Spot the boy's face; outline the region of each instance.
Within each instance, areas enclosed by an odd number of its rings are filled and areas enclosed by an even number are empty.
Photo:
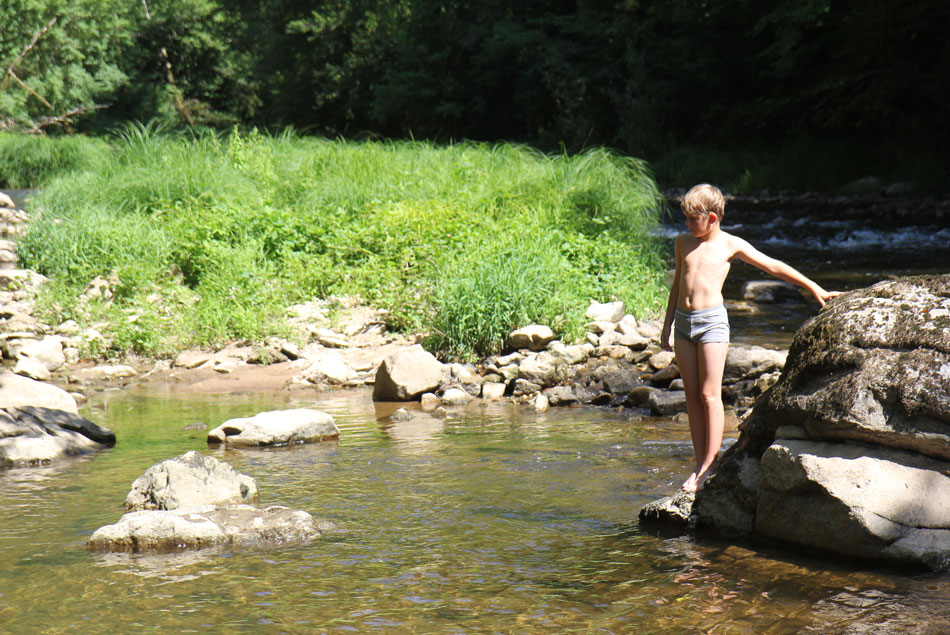
[[[701,237],[707,234],[718,219],[715,213],[706,213],[704,214],[685,214],[685,223],[690,234],[697,238]]]

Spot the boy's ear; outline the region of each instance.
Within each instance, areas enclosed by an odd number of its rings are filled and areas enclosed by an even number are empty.
[[[708,215],[710,224],[714,224],[718,222],[720,219],[717,213],[713,212],[709,212]]]

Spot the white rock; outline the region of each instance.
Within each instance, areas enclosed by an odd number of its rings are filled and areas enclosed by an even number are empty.
[[[549,327],[544,325],[533,324],[528,326],[512,331],[508,338],[508,347],[514,349],[521,349],[526,348],[535,351],[543,350],[555,337],[553,330]]]
[[[35,380],[40,381],[47,381],[51,379],[51,374],[49,370],[40,360],[27,356],[23,356],[18,359],[13,370],[15,374]]]
[[[610,322],[619,322],[623,317],[625,313],[625,304],[621,301],[602,303],[592,301],[586,312],[585,316],[588,320]]]

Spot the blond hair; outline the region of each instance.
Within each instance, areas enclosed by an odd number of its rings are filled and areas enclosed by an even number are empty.
[[[710,213],[716,213],[720,219],[723,217],[725,205],[725,198],[721,191],[716,187],[706,183],[693,186],[683,197],[681,203],[681,207],[684,213],[688,215],[707,215]]]

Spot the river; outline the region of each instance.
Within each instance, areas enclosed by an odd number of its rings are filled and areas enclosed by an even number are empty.
[[[116,431],[118,444],[109,450],[49,466],[0,470],[0,633],[182,632],[393,633],[950,633],[950,576],[874,567],[872,563],[838,561],[797,550],[643,531],[636,522],[642,504],[674,491],[690,468],[692,454],[687,426],[680,419],[654,418],[635,411],[587,407],[562,408],[539,414],[508,405],[474,404],[441,420],[415,409],[410,421],[391,422],[392,405],[372,403],[369,389],[320,393],[193,395],[132,389],[95,394],[82,410],[87,417]],[[90,555],[83,544],[96,528],[117,521],[132,481],[153,463],[197,448],[258,479],[262,505],[280,504],[307,511],[337,527],[311,545],[182,553],[160,556]],[[946,229],[925,225],[906,229],[907,249],[888,241],[896,234],[859,223],[841,227],[821,213],[807,221],[752,208],[727,213],[727,228],[834,289],[863,286],[891,274],[948,270]],[[210,429],[228,419],[271,409],[307,406],[331,412],[342,430],[339,442],[262,450],[207,450],[204,431],[187,428],[198,421]],[[783,348],[815,307],[803,303],[733,316],[735,339]],[[735,300],[741,281],[760,277],[752,268],[736,265],[726,295]],[[663,231],[672,237],[679,223],[672,220]],[[922,256],[917,251],[926,240],[935,241]]]

